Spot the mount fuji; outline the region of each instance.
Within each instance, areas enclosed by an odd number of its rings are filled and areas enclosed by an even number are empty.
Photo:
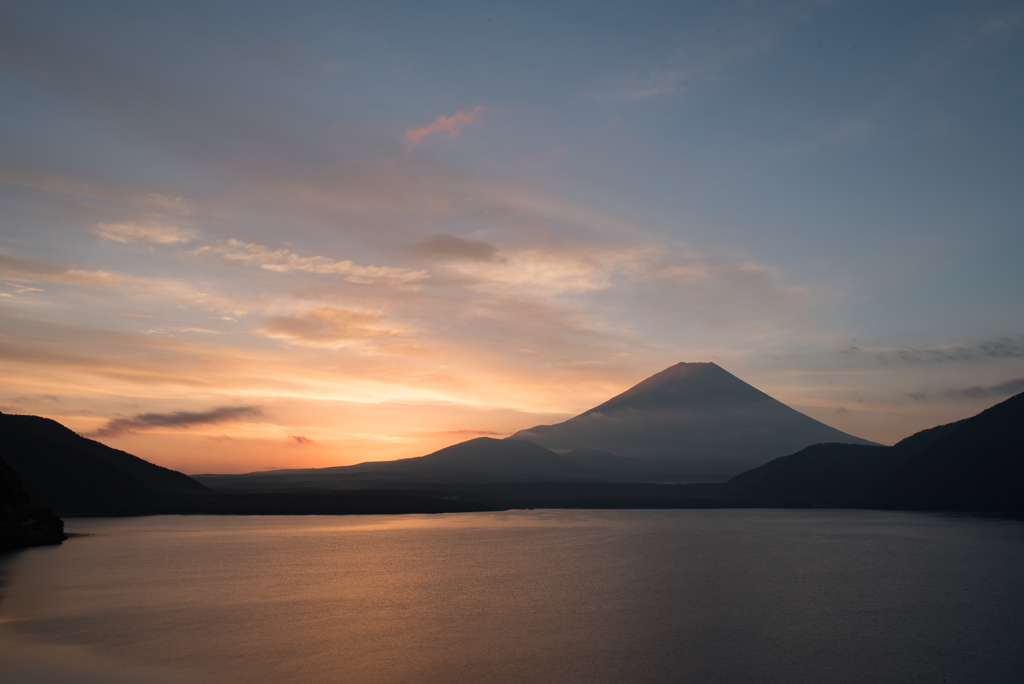
[[[680,363],[654,375],[606,402],[562,423],[538,426],[515,433],[509,439],[530,441],[560,453],[578,449],[599,449],[622,457],[673,462],[686,473],[686,481],[719,481],[817,443],[875,444],[826,425],[787,406],[712,363]]]

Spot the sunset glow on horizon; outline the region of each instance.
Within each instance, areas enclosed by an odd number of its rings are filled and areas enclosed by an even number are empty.
[[[805,414],[852,435],[889,444],[920,430],[968,417],[1024,389],[1024,201],[1024,87],[1024,12],[1013,2],[877,3],[612,3],[424,5],[415,3],[79,3],[43,1],[0,6],[0,412],[40,415],[155,463],[193,474],[327,466],[417,456],[478,436],[499,437],[580,414],[678,361],[713,363]]]

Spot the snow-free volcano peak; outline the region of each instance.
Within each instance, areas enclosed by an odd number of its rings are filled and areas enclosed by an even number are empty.
[[[827,442],[866,444],[872,443],[821,423],[779,402],[713,363],[679,363],[658,373],[602,404],[560,424],[535,427],[515,433],[511,438],[533,441],[550,449],[562,452],[578,448],[602,449],[624,457],[670,460],[685,463],[692,480],[725,479],[777,457],[792,453],[812,444]]]
[[[775,401],[768,395],[755,388],[713,363],[691,363],[681,362],[658,373],[585,413],[606,413],[627,409],[637,410],[673,406],[686,406],[696,404],[721,404]]]

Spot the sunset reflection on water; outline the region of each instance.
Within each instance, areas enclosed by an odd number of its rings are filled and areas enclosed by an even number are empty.
[[[1024,557],[1021,523],[868,511],[518,511],[434,516],[180,517],[70,520],[69,529],[93,535],[3,558],[0,567],[8,578],[0,607],[4,667],[32,682],[108,681],[289,682],[608,682],[743,681],[790,682],[886,680],[898,672],[902,681],[925,681],[974,668],[989,681],[1010,681],[1024,661],[1018,652],[1024,596],[1011,576]]]

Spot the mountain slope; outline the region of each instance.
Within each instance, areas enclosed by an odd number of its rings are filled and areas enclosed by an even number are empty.
[[[679,483],[686,475],[686,466],[676,461],[622,457],[603,450],[583,448],[577,448],[563,454],[566,459],[590,472],[597,478],[608,481],[659,483]]]
[[[134,513],[164,510],[182,497],[207,494],[207,488],[184,474],[155,465],[131,455],[80,436],[55,421],[35,416],[0,414],[0,439],[5,459],[17,473],[35,503],[49,507],[61,515],[74,515]]]
[[[346,484],[432,482],[485,482],[589,479],[593,475],[589,470],[560,455],[532,442],[481,437],[447,447],[425,456],[387,461],[314,469],[277,470],[236,475],[195,475],[196,479],[214,488],[251,489],[284,489],[288,487],[333,488]]]
[[[480,437],[447,447],[425,456],[386,462],[374,462],[329,469],[333,471],[354,472],[376,471],[392,473],[437,475],[474,474],[505,477],[514,476],[541,478],[553,476],[563,477],[579,474],[579,468],[569,460],[535,443],[517,440],[500,440],[487,437]]]
[[[971,418],[916,433],[891,447],[873,447],[843,444],[818,444],[740,474],[721,487],[718,494],[739,504],[782,506],[847,506],[925,510],[1024,511],[1024,394],[1020,394]]]
[[[793,453],[812,444],[831,442],[868,445],[872,443],[839,431],[794,410],[744,382],[713,363],[680,363],[653,376],[599,406],[560,424],[535,427],[515,433],[510,439],[529,440],[556,451],[584,448],[606,450],[623,457],[674,461],[685,465],[685,479],[696,481],[723,480],[777,457]]]
[[[1021,393],[971,418],[949,425],[939,437],[930,441],[866,492],[862,498],[864,503],[874,506],[901,508],[951,510],[1024,510],[1024,393]]]
[[[779,506],[841,505],[850,503],[868,487],[874,484],[887,472],[902,462],[891,447],[849,444],[827,443],[810,446],[794,454],[776,459],[759,467],[745,472],[731,479],[725,488],[727,494],[740,500]]]

